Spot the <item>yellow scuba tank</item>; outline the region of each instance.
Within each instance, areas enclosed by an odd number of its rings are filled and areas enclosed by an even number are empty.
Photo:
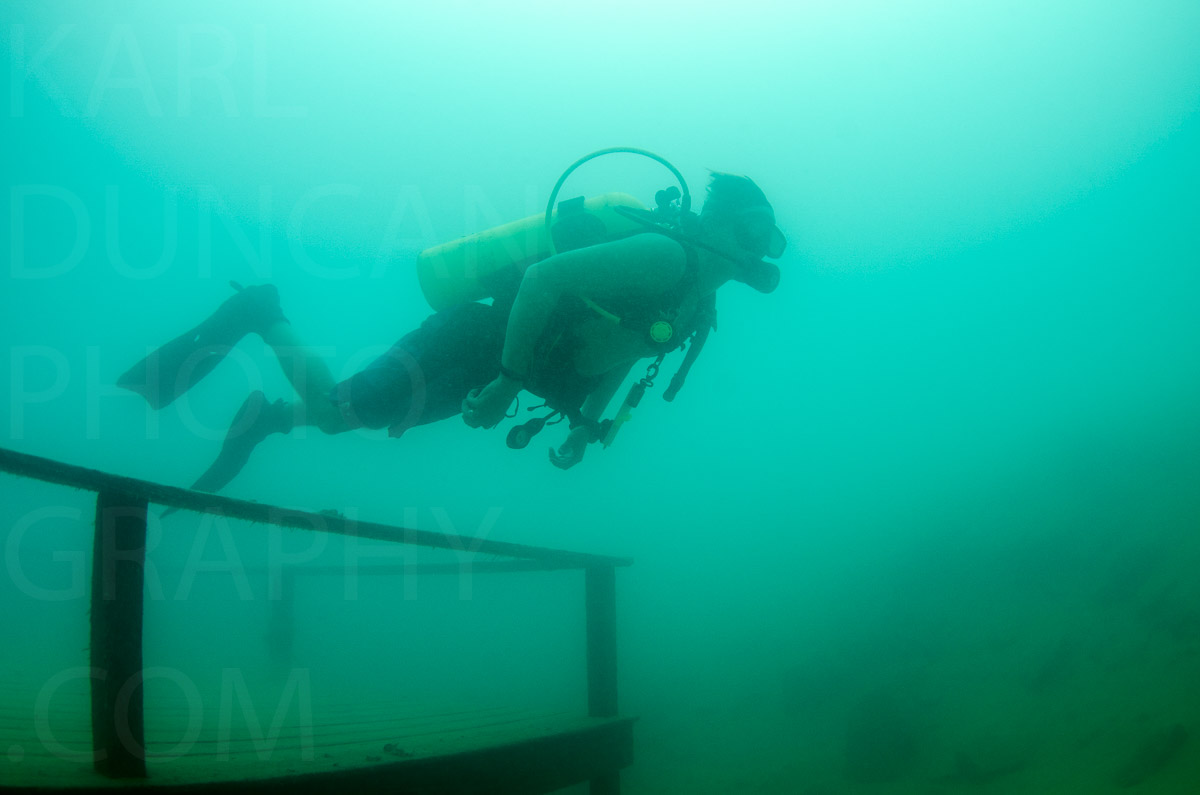
[[[497,286],[518,279],[529,266],[552,255],[555,251],[577,247],[552,238],[545,215],[534,215],[424,250],[418,255],[417,268],[420,287],[430,306],[439,311],[459,303],[495,297]],[[616,211],[618,207],[646,209],[636,198],[624,192],[611,192],[575,204],[573,216],[582,211],[589,233],[595,237],[591,242],[616,239],[644,230],[645,226]],[[565,200],[553,213],[554,222],[569,206]]]

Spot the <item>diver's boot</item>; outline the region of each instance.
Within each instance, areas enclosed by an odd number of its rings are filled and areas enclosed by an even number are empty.
[[[280,308],[278,292],[274,285],[266,284],[243,288],[235,282],[229,282],[238,292],[227,300],[201,324],[157,349],[120,376],[116,385],[141,394],[153,409],[161,409],[186,392],[212,370],[244,336],[252,332],[263,334],[275,323],[286,320]]]
[[[224,440],[221,451],[215,461],[192,485],[193,489],[209,492],[217,492],[231,481],[243,468],[255,447],[268,436],[275,433],[288,434],[293,428],[292,407],[281,399],[269,403],[263,392],[255,390],[245,401],[235,416]]]

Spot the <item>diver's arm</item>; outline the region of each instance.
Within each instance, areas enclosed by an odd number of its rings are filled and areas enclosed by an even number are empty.
[[[680,244],[662,235],[644,234],[608,243],[562,253],[532,266],[526,271],[510,314],[501,362],[501,375],[482,389],[471,393],[464,401],[462,408],[464,421],[472,427],[492,428],[501,420],[523,386],[523,380],[529,374],[536,345],[545,330],[552,313],[563,295],[574,295],[602,302],[620,296],[658,295],[678,283],[686,268],[686,256]]]
[[[646,234],[563,253],[531,266],[526,272],[509,318],[502,360],[506,372],[524,375],[529,372],[534,349],[561,297],[565,295],[574,295],[600,301],[619,296],[659,294],[678,282],[686,267],[686,257],[680,244],[662,235]]]

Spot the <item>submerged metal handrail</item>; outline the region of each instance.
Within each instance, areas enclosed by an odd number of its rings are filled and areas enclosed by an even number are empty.
[[[148,503],[293,528],[463,552],[481,553],[526,560],[534,560],[564,568],[586,568],[596,566],[630,566],[632,559],[571,552],[553,549],[401,527],[349,518],[336,513],[318,513],[243,500],[107,473],[38,456],[0,448],[0,471],[66,486],[98,492],[110,491],[128,495]]]
[[[315,513],[215,495],[102,472],[0,447],[0,471],[97,493],[91,597],[92,731],[96,771],[113,778],[146,777],[142,690],[143,600],[148,507],[153,504],[293,528],[464,552],[496,555],[516,559],[509,562],[483,562],[483,569],[495,572],[565,569],[581,569],[585,571],[586,651],[589,717],[617,716],[617,685],[615,567],[631,565],[632,559],[571,552],[360,521],[331,513]],[[618,780],[616,770],[602,772],[593,781],[593,791],[617,792]],[[430,573],[451,573],[451,566],[436,564],[427,568]]]

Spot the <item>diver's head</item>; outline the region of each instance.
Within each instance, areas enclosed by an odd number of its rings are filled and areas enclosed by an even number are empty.
[[[700,219],[705,235],[737,266],[733,277],[765,293],[772,292],[779,282],[779,268],[773,264],[763,261],[763,257],[778,258],[782,254],[787,242],[776,225],[773,209],[760,188],[748,177],[712,172]]]

